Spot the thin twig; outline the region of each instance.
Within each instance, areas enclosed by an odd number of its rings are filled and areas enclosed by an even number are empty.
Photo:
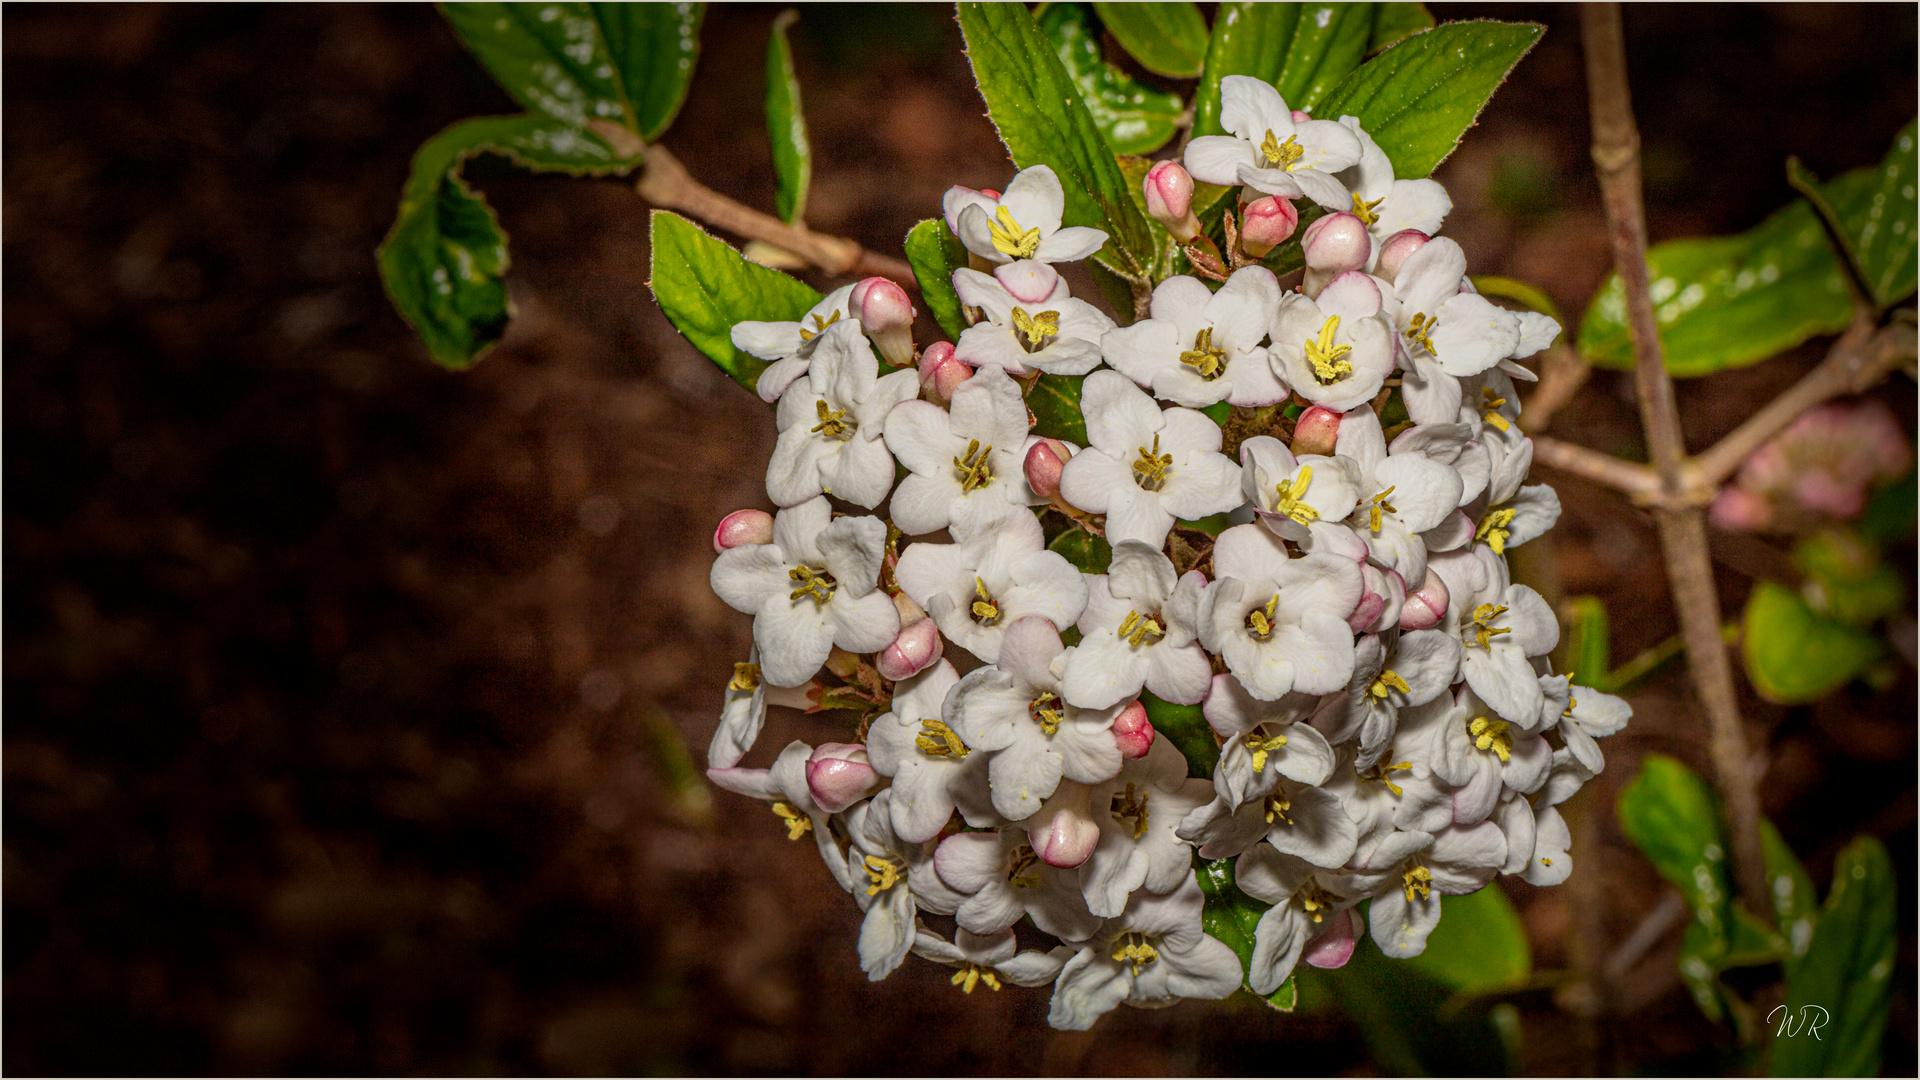
[[[1602,483],[1632,496],[1638,501],[1650,501],[1662,493],[1660,479],[1649,466],[1626,461],[1607,454],[1546,436],[1535,436],[1533,462]]]
[[[1525,401],[1519,422],[1523,431],[1534,434],[1546,431],[1553,416],[1572,399],[1588,378],[1592,367],[1564,340],[1545,353],[1541,366],[1540,381]]]
[[[1751,915],[1772,922],[1758,827],[1760,812],[1756,781],[1751,772],[1729,657],[1720,635],[1721,614],[1707,546],[1704,508],[1673,506],[1684,491],[1684,447],[1671,379],[1665,367],[1648,282],[1638,136],[1629,94],[1620,7],[1616,2],[1582,6],[1582,32],[1589,86],[1594,158],[1601,184],[1617,269],[1625,289],[1630,334],[1634,350],[1636,388],[1653,467],[1670,504],[1656,510],[1674,604],[1680,617],[1695,688],[1711,723],[1711,754],[1729,820],[1734,878]]]

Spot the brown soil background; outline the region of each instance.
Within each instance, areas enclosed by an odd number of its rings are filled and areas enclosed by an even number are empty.
[[[855,907],[756,804],[674,780],[676,762],[703,757],[730,662],[746,653],[750,627],[708,591],[709,529],[728,509],[766,505],[760,477],[774,434],[764,411],[676,336],[647,293],[647,208],[627,185],[474,172],[513,236],[515,321],[503,345],[470,374],[440,372],[385,301],[371,263],[415,146],[448,122],[513,109],[429,7],[15,7],[4,13],[5,542],[5,1070],[11,1073],[1222,1073],[1371,1071],[1353,1026],[1334,1013],[1282,1016],[1250,1004],[1117,1012],[1088,1034],[1051,1033],[1039,991],[957,996],[943,970],[919,961],[870,986],[854,962]],[[1788,198],[1781,159],[1796,152],[1822,176],[1878,160],[1916,100],[1912,6],[1630,6],[1627,21],[1653,239],[1745,229]],[[1011,172],[970,81],[947,8],[806,8],[795,37],[816,155],[811,224],[889,252],[952,183],[995,187]],[[1447,226],[1479,271],[1528,278],[1577,315],[1610,265],[1587,142],[1578,21],[1570,7],[1435,5],[1441,17],[1539,18],[1551,29],[1440,173],[1457,202]],[[1914,1073],[1915,681],[1907,668],[1890,692],[1852,688],[1812,708],[1745,703],[1766,760],[1765,805],[1824,889],[1838,847],[1860,830],[1885,838],[1901,867],[1902,937],[1885,1071]],[[1700,1018],[1673,975],[1673,934],[1632,973],[1596,1059],[1546,991],[1521,996],[1528,1072],[1721,1070],[1727,1037]],[[758,95],[768,7],[723,5],[710,12],[691,100],[665,141],[702,180],[752,205],[771,206],[772,177]],[[1608,600],[1618,663],[1675,632],[1650,519],[1611,493],[1545,472],[1566,501],[1551,560],[1562,590]],[[1617,945],[1657,901],[1663,886],[1619,836],[1608,807],[1647,749],[1706,766],[1704,726],[1672,669],[1633,692],[1639,714],[1581,804],[1599,856],[1577,868],[1606,899],[1600,940]],[[1679,390],[1691,446],[1704,447],[1818,359],[1815,348]],[[1640,445],[1626,380],[1600,372],[1555,433],[1627,455]],[[1573,931],[1566,892],[1501,881],[1522,911],[1540,970],[1565,969]],[[1719,583],[1730,612],[1781,546],[1732,546]],[[833,722],[792,716],[771,724],[760,751],[838,733]],[[1878,392],[1912,430],[1914,390],[1900,380]]]

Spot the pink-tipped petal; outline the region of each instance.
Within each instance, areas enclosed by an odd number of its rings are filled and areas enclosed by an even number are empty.
[[[1302,954],[1302,959],[1311,966],[1323,969],[1337,969],[1343,966],[1350,960],[1356,945],[1355,913],[1350,910],[1337,913],[1332,920],[1332,925],[1317,938],[1308,943]]]
[[[1179,161],[1167,160],[1155,164],[1147,173],[1143,184],[1145,199],[1149,214],[1164,225],[1182,242],[1191,242],[1199,232],[1199,224],[1191,208],[1194,180]]]
[[[1348,618],[1349,627],[1356,633],[1368,632],[1379,621],[1386,608],[1389,593],[1385,577],[1377,568],[1370,565],[1362,565],[1363,592],[1361,598]]]
[[[1152,746],[1156,733],[1142,704],[1136,700],[1121,711],[1114,721],[1112,732],[1117,746],[1123,758],[1136,759],[1144,757]]]
[[[923,616],[915,622],[904,625],[896,639],[876,655],[876,666],[882,676],[890,680],[898,681],[915,675],[937,662],[942,656],[943,644],[936,625],[932,619]]]
[[[1298,214],[1291,201],[1271,196],[1267,196],[1248,203],[1242,210],[1242,222],[1239,235],[1240,245],[1246,254],[1255,258],[1261,257],[1292,236],[1298,225]]]
[[[1053,795],[1025,823],[1030,845],[1041,860],[1057,868],[1068,869],[1079,866],[1089,858],[1099,841],[1100,831],[1090,810],[1090,787],[1064,778]]]
[[[949,402],[955,389],[972,375],[972,369],[955,355],[955,347],[951,342],[940,341],[930,345],[920,354],[919,371],[922,388],[938,401]]]
[[[880,786],[881,778],[868,761],[866,746],[858,744],[826,743],[815,749],[806,766],[806,775],[809,792],[821,809],[829,813],[837,813],[872,793]]]
[[[1426,234],[1417,230],[1408,229],[1393,234],[1383,242],[1376,267],[1378,275],[1391,283],[1395,280],[1398,271],[1408,258],[1431,238]]]
[[[713,537],[713,546],[716,552],[721,552],[744,545],[771,543],[773,535],[773,517],[766,512],[755,509],[742,509],[729,514],[718,524]]]
[[[1440,624],[1446,614],[1450,597],[1446,586],[1439,576],[1429,567],[1420,588],[1408,594],[1401,610],[1398,625],[1402,630],[1416,630],[1429,629]]]
[[[994,278],[1017,301],[1024,304],[1039,304],[1055,298],[1060,282],[1060,275],[1051,265],[1027,259],[1022,259],[995,267]]]
[[[849,305],[865,332],[889,364],[899,367],[910,365],[913,357],[912,326],[915,310],[905,290],[890,280],[880,277],[869,277],[857,283],[850,294]]]
[[[1058,440],[1043,437],[1030,448],[1024,463],[1025,478],[1038,496],[1051,499],[1059,494],[1061,477],[1065,462],[1072,456],[1070,447]]]

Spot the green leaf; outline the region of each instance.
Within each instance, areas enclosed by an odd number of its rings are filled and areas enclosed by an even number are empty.
[[[1476,290],[1483,295],[1513,300],[1527,310],[1548,316],[1564,327],[1565,323],[1557,307],[1549,296],[1541,289],[1529,283],[1511,278],[1492,275],[1470,275]]]
[[[790,8],[778,16],[771,25],[766,62],[766,116],[777,182],[776,207],[782,220],[791,224],[803,220],[811,176],[811,151],[787,31],[799,14]]]
[[[1359,67],[1373,37],[1376,4],[1359,3],[1317,4],[1246,2],[1221,3],[1214,21],[1204,74],[1195,95],[1195,136],[1225,134],[1220,122],[1222,80],[1229,75],[1249,76],[1274,85],[1290,107],[1335,119],[1339,115],[1318,107],[1329,91]]]
[[[1354,1020],[1380,1071],[1390,1075],[1510,1075],[1516,1065],[1517,1051],[1508,1015],[1512,1006],[1483,998],[1457,997],[1455,988],[1417,967],[1415,962],[1384,958],[1369,936],[1358,942],[1348,965],[1338,972],[1307,971],[1316,983],[1328,983],[1342,1010]],[[1446,913],[1429,939],[1429,951],[1460,928],[1448,926],[1458,918],[1457,897],[1443,900]]]
[[[1091,28],[1086,10],[1078,3],[1055,2],[1047,5],[1037,20],[1040,30],[1053,44],[1056,54],[1113,154],[1146,154],[1162,146],[1174,135],[1184,105],[1177,95],[1145,87],[1103,59],[1098,32]],[[1160,5],[1126,5],[1121,7],[1155,7]]]
[[[636,119],[595,13],[586,2],[504,3],[496,2],[442,3],[441,11],[471,51],[507,93],[529,111],[542,113],[581,128],[592,120],[605,120],[638,131]]]
[[[1095,257],[1120,276],[1145,281],[1153,258],[1153,245],[1146,221],[1127,192],[1125,179],[1067,72],[1023,4],[961,2],[958,17],[975,76],[996,128],[1018,168],[1047,164],[1061,180],[1065,195],[1064,224],[1105,230],[1110,240]]]
[[[1705,781],[1678,761],[1661,753],[1644,756],[1640,774],[1620,793],[1617,810],[1623,830],[1667,881],[1681,891],[1715,956],[1723,952],[1730,933],[1727,845],[1715,798]]]
[[[1526,983],[1532,974],[1530,946],[1519,916],[1502,890],[1490,885],[1468,895],[1443,897],[1441,921],[1430,936],[1425,951],[1405,963],[1456,990],[1479,993],[1510,988]]]
[[[1080,404],[1083,376],[1065,376],[1041,374],[1026,393],[1027,406],[1036,419],[1032,432],[1043,437],[1059,439],[1083,448],[1089,443]]]
[[[1800,593],[1815,613],[1855,627],[1867,627],[1905,607],[1906,581],[1899,571],[1881,559],[1876,545],[1849,530],[1829,529],[1797,541],[1793,553],[1793,562],[1807,576]]]
[[[1917,472],[1909,470],[1905,476],[1875,492],[1855,526],[1864,537],[1883,546],[1914,537],[1916,526],[1916,503],[1920,490],[1916,486]]]
[[[1763,818],[1760,824],[1763,858],[1775,922],[1788,945],[1783,960],[1789,979],[1809,948],[1817,921],[1818,900],[1810,876],[1771,822]]]
[[[1060,554],[1084,574],[1106,574],[1111,564],[1112,550],[1108,541],[1079,528],[1073,528],[1062,533],[1047,545],[1048,549]]]
[[[747,261],[735,250],[677,214],[658,210],[652,213],[651,239],[652,261],[650,285],[659,306],[676,328],[697,348],[737,382],[751,390],[767,362],[734,348],[729,335],[734,324],[742,320],[797,321],[822,298],[809,286],[785,274]]]
[[[1431,28],[1435,25],[1435,19],[1422,3],[1387,2],[1379,4],[1367,50],[1369,54],[1376,53],[1414,33]]]
[[[426,142],[416,153],[395,221],[376,255],[384,287],[394,306],[421,336],[434,360],[453,369],[470,366],[502,336],[510,313],[503,279],[509,264],[507,238],[490,206],[461,179],[461,166],[476,153],[495,152],[526,168],[580,175],[609,173],[632,167],[637,159],[623,158],[597,136],[543,116],[476,118],[453,125]]]
[[[593,3],[592,8],[620,78],[636,122],[636,132],[649,143],[659,138],[671,125],[685,99],[699,51],[699,35],[706,5],[702,3]]]
[[[1191,78],[1200,76],[1208,44],[1206,23],[1197,6],[1191,2],[1137,3],[1100,2],[1096,1],[1094,7],[1106,28],[1125,49],[1149,71],[1172,78]]]
[[[1869,836],[1854,840],[1836,859],[1834,881],[1806,955],[1788,979],[1786,1000],[1781,1012],[1768,1018],[1780,1035],[1772,1043],[1772,1074],[1778,1076],[1865,1076],[1878,1075],[1897,949],[1897,901],[1894,869],[1883,845]],[[1799,1030],[1787,1035],[1787,1022],[1795,1022]]]
[[[1884,647],[1877,637],[1816,614],[1797,593],[1775,582],[1758,582],[1748,601],[1743,618],[1742,645],[1747,674],[1755,689],[1768,700],[1783,704],[1811,702],[1841,687],[1882,657]]]
[[[1648,251],[1650,289],[1667,368],[1676,377],[1694,377],[1758,362],[1815,336],[1842,330],[1852,317],[1844,275],[1813,209],[1803,200],[1797,200],[1751,230],[1732,237],[1670,240]],[[1625,370],[1633,367],[1623,288],[1617,275],[1611,275],[1584,315],[1578,334],[1578,352],[1596,366]]]
[[[1532,23],[1481,21],[1451,23],[1407,37],[1341,81],[1314,111],[1327,118],[1354,114],[1393,164],[1396,178],[1426,178],[1452,151],[1510,72],[1538,41],[1545,28]]]
[[[1204,718],[1201,705],[1183,705],[1165,701],[1150,693],[1143,692],[1139,699],[1159,737],[1167,738],[1188,760],[1190,777],[1210,778],[1219,757],[1219,746],[1210,727]]]
[[[1916,226],[1916,170],[1920,163],[1915,147],[1915,121],[1911,121],[1900,131],[1882,164],[1852,170],[1823,186],[1823,193],[1842,223],[1868,287],[1881,308],[1893,305],[1915,290],[1917,249],[1920,231]]]
[[[969,265],[968,254],[960,241],[947,226],[944,219],[921,220],[909,233],[904,243],[904,250],[920,288],[921,296],[941,328],[955,341],[967,327],[962,306],[952,283],[953,270]]]
[[[1610,657],[1610,630],[1608,616],[1604,603],[1597,597],[1581,596],[1567,599],[1567,632],[1563,640],[1565,651],[1558,666],[1573,683],[1606,692],[1609,685]]]

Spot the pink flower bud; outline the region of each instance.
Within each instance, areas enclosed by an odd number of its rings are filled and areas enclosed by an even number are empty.
[[[863,330],[889,364],[899,367],[910,365],[913,357],[912,324],[916,312],[906,292],[896,283],[881,277],[869,277],[855,284],[849,298],[849,306],[860,322]]]
[[[1329,276],[1346,271],[1363,269],[1371,251],[1371,238],[1365,225],[1353,214],[1343,212],[1325,215],[1309,225],[1303,236],[1303,252],[1308,268],[1330,272]]]
[[[1144,757],[1150,748],[1156,736],[1144,706],[1136,700],[1125,707],[1116,718],[1112,728],[1113,736],[1123,758],[1134,759]]]
[[[890,680],[898,681],[919,673],[939,660],[943,651],[943,644],[936,625],[930,618],[923,617],[904,625],[895,640],[876,655],[876,666],[882,676]]]
[[[1298,214],[1291,201],[1271,196],[1266,196],[1249,203],[1242,209],[1242,222],[1239,235],[1240,246],[1245,253],[1254,258],[1262,257],[1294,234],[1298,224]]]
[[[806,776],[809,792],[816,804],[826,813],[837,813],[870,794],[880,786],[881,778],[869,762],[866,746],[859,744],[825,743],[814,750],[806,765]]]
[[[1369,564],[1362,564],[1363,595],[1349,619],[1349,626],[1357,633],[1379,632],[1394,626],[1405,603],[1405,587],[1397,572],[1381,570]]]
[[[1024,463],[1025,478],[1036,494],[1049,499],[1059,496],[1060,479],[1065,463],[1072,455],[1071,449],[1060,440],[1043,438],[1030,448]]]
[[[773,517],[766,512],[755,509],[742,509],[729,514],[720,522],[713,535],[713,545],[716,553],[744,545],[771,543],[773,535]]]
[[[1038,857],[1052,867],[1067,869],[1079,866],[1089,858],[1099,841],[1100,831],[1090,809],[1090,786],[1062,778],[1054,794],[1025,822],[1030,844]]]
[[[1729,486],[1721,489],[1714,498],[1709,509],[1710,520],[1717,527],[1733,531],[1756,532],[1764,530],[1771,523],[1772,511],[1766,499],[1759,495],[1739,487]]]
[[[1357,913],[1350,909],[1334,915],[1330,926],[1318,937],[1309,942],[1303,951],[1302,959],[1311,966],[1324,969],[1336,969],[1342,967],[1350,960],[1356,945],[1357,925]]]
[[[1383,242],[1376,267],[1378,275],[1391,283],[1395,280],[1398,271],[1407,259],[1430,239],[1428,235],[1417,230],[1408,229],[1395,233]]]
[[[993,272],[996,279],[1015,300],[1023,304],[1038,304],[1065,298],[1068,290],[1057,271],[1050,265],[1031,260],[1018,260],[997,267]]]
[[[1297,110],[1291,110],[1291,118],[1294,123],[1303,123],[1312,119],[1310,112],[1295,109]]]
[[[1146,204],[1149,214],[1164,225],[1181,242],[1190,242],[1199,234],[1199,223],[1191,208],[1194,182],[1191,176],[1178,161],[1168,160],[1156,164],[1147,172],[1143,185]]]
[[[1404,630],[1416,630],[1429,629],[1440,624],[1447,613],[1449,601],[1448,588],[1432,568],[1428,568],[1423,583],[1419,589],[1407,595],[1398,620],[1399,627]]]
[[[1292,451],[1296,456],[1306,454],[1332,456],[1335,452],[1337,435],[1342,414],[1315,404],[1299,416],[1296,420],[1292,445]]]
[[[952,343],[941,341],[932,344],[922,352],[919,367],[922,388],[939,401],[950,401],[955,390],[972,375],[972,368],[955,356],[955,349]]]

